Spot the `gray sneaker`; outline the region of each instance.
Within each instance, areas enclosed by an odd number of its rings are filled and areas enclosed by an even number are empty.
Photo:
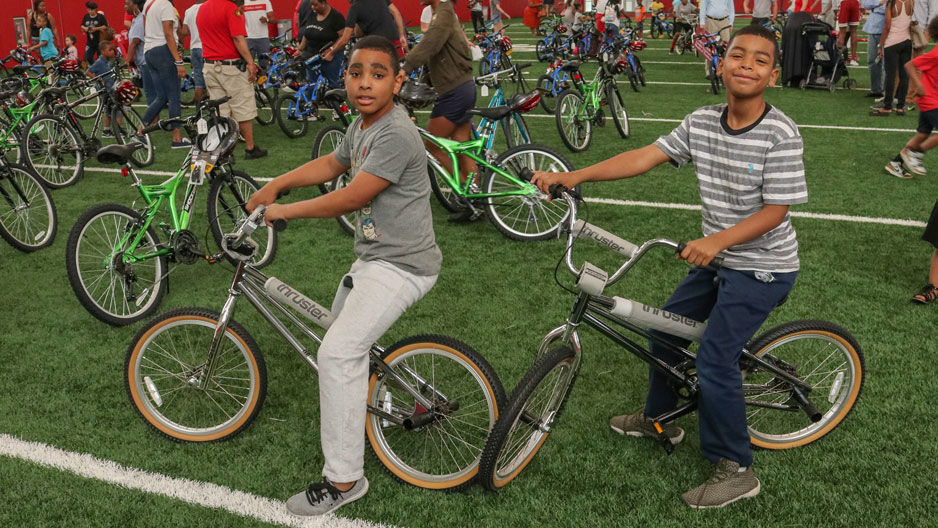
[[[646,436],[647,437],[656,438],[658,434],[651,419],[645,417],[641,410],[633,414],[616,416],[610,420],[610,425],[611,429],[619,434],[638,437]],[[684,437],[684,430],[672,422],[667,424],[661,424],[663,431],[669,439],[672,445],[676,445],[682,441]]]
[[[706,482],[682,495],[682,499],[692,508],[698,509],[715,508],[720,508],[741,499],[755,497],[760,491],[761,484],[750,466],[743,471],[739,472],[740,467],[738,463],[725,459],[720,459],[716,465],[711,476]]]
[[[325,515],[332,512],[344,505],[360,498],[366,494],[369,486],[368,480],[363,477],[357,481],[352,488],[344,492],[340,491],[327,481],[313,484],[306,490],[291,497],[286,503],[287,510],[296,515],[307,516]]]
[[[924,152],[918,152],[903,148],[900,152],[900,156],[906,167],[912,173],[922,176],[928,174],[922,162],[924,156]]]

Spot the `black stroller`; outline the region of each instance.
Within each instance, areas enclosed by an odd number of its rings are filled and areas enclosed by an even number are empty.
[[[850,79],[846,61],[846,50],[839,50],[837,46],[837,38],[833,35],[831,26],[824,22],[816,21],[803,24],[801,28],[802,44],[811,52],[811,60],[806,77],[799,82],[802,90],[809,88],[827,89],[833,93],[837,87],[837,83],[841,83],[843,89],[852,89],[856,87],[857,83],[855,79]]]

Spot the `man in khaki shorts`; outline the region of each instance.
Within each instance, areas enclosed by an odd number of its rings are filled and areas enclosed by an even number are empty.
[[[254,142],[252,121],[257,115],[253,84],[256,78],[258,69],[247,46],[245,21],[243,15],[238,14],[236,4],[230,0],[207,0],[199,10],[196,21],[202,43],[204,64],[203,73],[209,97],[213,99],[230,96],[231,100],[220,107],[221,115],[232,117],[238,124],[246,145],[245,159],[254,159],[266,156],[267,151],[256,146]]]
[[[735,17],[735,6],[733,0],[700,0],[699,5],[699,24],[704,27],[707,33],[715,33],[719,32],[721,40],[725,43],[729,41]]]

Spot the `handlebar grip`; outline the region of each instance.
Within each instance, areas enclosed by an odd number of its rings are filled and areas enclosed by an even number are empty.
[[[561,184],[557,183],[549,186],[548,190],[550,195],[552,199],[558,199],[563,197],[563,193],[568,191],[567,187]]]
[[[616,252],[630,259],[638,248],[637,246],[609,232],[588,223],[578,218],[574,226],[573,235],[579,238],[587,238]]]
[[[520,172],[518,176],[522,180],[526,182],[530,182],[534,175],[533,171],[529,167],[524,167]]]
[[[277,195],[277,199],[279,199],[290,194],[290,189],[284,189],[286,190],[281,190]]]
[[[715,256],[710,262],[707,266],[710,267],[719,268],[723,266],[724,258],[719,256]],[[687,246],[686,242],[679,242],[675,251],[677,255],[680,255]]]
[[[285,230],[287,226],[287,221],[283,219],[277,219],[272,222],[273,227],[276,232],[280,232]]]

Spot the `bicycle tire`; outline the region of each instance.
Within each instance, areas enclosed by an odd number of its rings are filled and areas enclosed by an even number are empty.
[[[637,78],[641,86],[644,87],[646,86],[645,69],[642,65],[640,60],[638,56],[635,56],[635,60],[637,73]]]
[[[83,79],[77,77],[70,84],[65,93],[65,99],[67,103],[71,104],[96,91],[96,86],[89,84],[85,84]],[[94,118],[101,109],[102,104],[101,97],[105,95],[102,94],[73,107],[73,112],[81,119],[86,120]]]
[[[275,118],[270,95],[266,90],[256,87],[254,91],[256,105],[257,107],[257,115],[255,119],[258,124],[262,126],[266,126],[272,124]]]
[[[180,103],[185,106],[192,106],[195,100],[195,85],[192,78],[192,74],[190,71],[180,82]]]
[[[70,233],[66,248],[66,265],[69,282],[80,303],[96,318],[112,326],[122,326],[135,322],[152,314],[158,307],[168,287],[166,256],[155,256],[130,265],[117,258],[122,254],[119,245],[123,233],[129,231],[132,240],[139,231],[141,216],[130,208],[117,204],[98,204],[80,215]],[[142,253],[155,250],[160,246],[156,231],[149,225],[137,249]],[[144,274],[147,281],[139,291],[143,293],[143,301],[137,301],[135,292],[124,292],[123,299],[118,299],[120,292],[116,288],[123,290],[127,287],[126,281],[130,281],[132,286],[136,287]],[[137,272],[142,268],[144,273]]]
[[[549,114],[553,114],[556,104],[556,98],[554,92],[554,86],[555,80],[551,77],[547,75],[541,75],[538,79],[536,86],[540,93],[540,104],[544,111]]]
[[[535,361],[514,390],[507,406],[492,429],[480,459],[479,480],[486,489],[497,491],[516,478],[540,450],[558,419],[575,381],[577,373],[576,355],[570,347],[562,346],[550,350]]]
[[[243,171],[231,169],[227,169],[212,174],[212,179],[207,198],[207,212],[210,231],[220,248],[223,236],[236,230],[238,224],[250,215],[244,207],[251,194],[261,189],[253,178]],[[271,227],[265,225],[255,231],[251,237],[258,246],[258,251],[251,261],[254,267],[259,269],[271,263],[276,256],[278,245],[277,232]]]
[[[799,320],[784,323],[765,332],[755,339],[748,348],[756,357],[761,357],[799,378],[812,387],[812,391],[806,395],[821,415],[821,419],[814,423],[795,403],[795,411],[777,411],[752,405],[756,402],[784,405],[792,400],[791,391],[784,391],[785,383],[770,371],[743,364],[743,385],[747,403],[747,418],[752,444],[761,448],[777,450],[794,448],[814,442],[827,434],[839,425],[852,410],[860,395],[865,377],[865,362],[859,344],[848,331],[831,322],[818,320]],[[820,361],[815,364],[804,361]]]
[[[291,94],[284,93],[278,96],[274,101],[274,117],[281,129],[288,137],[293,139],[301,137],[307,133],[308,127],[307,116],[296,116],[296,96]]]
[[[311,156],[313,160],[328,154],[335,150],[345,135],[346,128],[332,123],[320,129],[315,139]],[[334,191],[347,186],[350,180],[350,175],[347,171],[334,179],[318,186],[322,194]],[[335,218],[342,231],[354,237],[356,230],[356,211]]]
[[[370,413],[366,421],[366,432],[373,451],[379,460],[396,480],[422,488],[450,491],[463,489],[472,483],[478,471],[478,463],[489,432],[506,401],[503,387],[494,370],[484,357],[465,343],[449,337],[437,335],[420,335],[406,338],[394,344],[383,353],[382,359],[414,388],[436,403],[432,409],[425,409],[416,402],[410,393],[395,385],[389,377],[372,373],[369,381],[368,404],[402,418],[414,418],[431,412],[438,413],[439,417],[424,425],[410,430]],[[460,396],[455,402],[435,396],[433,387],[444,396]]]
[[[552,58],[552,54],[549,46],[542,40],[537,42],[535,51],[539,62],[548,62]]]
[[[505,134],[505,139],[509,149],[517,146],[531,143],[531,137],[530,132],[522,115],[517,113],[513,113],[501,120],[501,125]]]
[[[686,33],[682,33],[678,38],[674,49],[677,55],[683,55],[688,47],[688,40],[686,36]]]
[[[651,38],[656,39],[661,35],[661,30],[658,24],[656,23],[652,23],[650,28]]]
[[[28,166],[49,188],[58,189],[75,184],[83,173],[85,159],[78,138],[68,125],[60,119],[48,114],[42,114],[34,117],[27,125],[22,148]]]
[[[111,127],[118,143],[125,144],[136,140],[138,130],[143,127],[142,118],[136,110],[130,106],[115,104],[111,116]],[[144,167],[153,164],[155,153],[152,139],[149,133],[144,133],[143,138],[144,147],[136,150],[129,160],[137,167]]]
[[[259,349],[250,334],[234,320],[229,321],[224,336],[225,348],[218,350],[222,357],[216,364],[225,368],[215,372],[216,376],[208,390],[199,388],[192,383],[206,363],[206,354],[220,316],[215,312],[200,308],[182,308],[165,313],[139,330],[128,349],[125,361],[125,388],[131,403],[140,417],[160,435],[178,442],[212,442],[230,439],[248,427],[260,411],[266,396],[266,365]],[[245,383],[234,386],[242,376]],[[216,392],[223,397],[214,398],[211,392]],[[243,364],[232,364],[243,359]]]
[[[549,196],[528,183],[521,183],[522,189],[529,191],[523,195],[494,196],[484,199],[487,216],[499,232],[511,239],[521,241],[555,239],[560,228],[571,213],[565,200],[548,200]],[[559,153],[542,145],[528,144],[509,149],[500,155],[492,164],[519,179],[523,169],[553,172],[571,172],[574,166]],[[484,193],[497,193],[519,190],[520,185],[491,170],[483,175],[482,188]]]
[[[564,91],[558,96],[554,114],[557,127],[564,145],[573,152],[583,152],[589,147],[592,136],[592,122],[588,119],[582,119],[579,115],[584,104],[584,100],[578,91],[570,89]]]
[[[630,123],[628,114],[621,94],[614,80],[610,80],[606,85],[606,98],[608,107],[617,131],[624,140],[630,136]]]
[[[57,211],[50,192],[45,188],[40,179],[24,166],[12,164],[3,164],[0,168],[0,236],[16,249],[28,253],[47,247],[53,243],[57,230]]]
[[[711,86],[711,93],[717,96],[720,92],[720,83],[716,68],[712,64],[709,60],[706,64],[707,76]]]
[[[433,156],[427,152],[428,161],[427,165],[428,175],[430,179],[431,189],[434,195],[442,206],[449,212],[456,212],[465,210],[466,208],[460,201],[459,195],[451,188],[442,175],[444,170],[440,163],[435,158],[429,159]]]

